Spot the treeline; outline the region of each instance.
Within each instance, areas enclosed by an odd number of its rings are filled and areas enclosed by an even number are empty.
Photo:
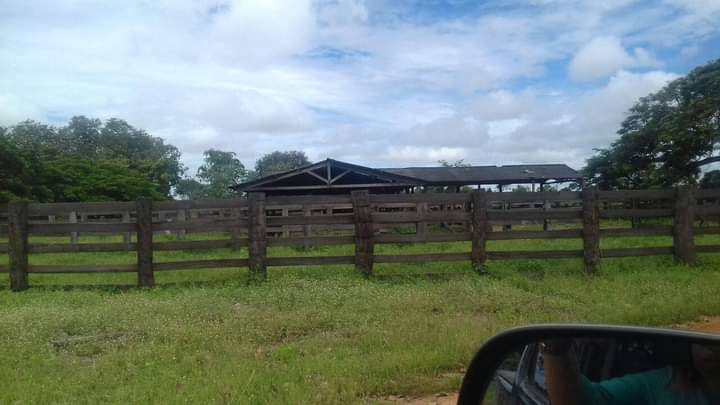
[[[120,119],[114,118],[104,121],[77,115],[64,126],[55,127],[34,121],[25,121],[11,127],[0,127],[0,202],[22,199],[40,202],[129,201],[142,197],[158,200],[174,198],[224,198],[234,196],[228,187],[251,178],[308,164],[307,158],[303,152],[272,152],[256,162],[254,170],[247,170],[233,152],[225,152],[211,149],[205,152],[205,160],[194,178],[187,176],[187,169],[180,161],[181,154],[178,148]]]
[[[707,169],[710,164],[720,161],[720,60],[716,60],[693,70],[687,75],[671,82],[659,91],[642,98],[631,108],[617,133],[620,137],[607,148],[597,150],[595,156],[589,159],[583,171],[587,181],[601,189],[638,189],[671,187],[680,184],[698,184],[704,188],[720,188],[720,171]]]

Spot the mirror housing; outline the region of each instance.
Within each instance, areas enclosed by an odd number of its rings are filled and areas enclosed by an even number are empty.
[[[520,347],[539,342],[556,339],[577,339],[588,338],[658,340],[688,344],[703,344],[720,345],[720,337],[712,334],[677,330],[639,327],[600,325],[558,325],[553,324],[522,327],[507,330],[491,338],[477,353],[472,360],[463,379],[457,404],[481,404],[499,366],[510,353]]]

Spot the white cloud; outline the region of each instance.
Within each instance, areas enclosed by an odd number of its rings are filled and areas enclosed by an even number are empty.
[[[462,159],[474,164],[549,163],[567,163],[575,167],[581,167],[593,148],[604,147],[617,137],[616,133],[628,109],[641,97],[658,90],[677,76],[673,74],[660,71],[637,73],[620,71],[609,79],[602,87],[579,94],[562,94],[554,97],[552,103],[541,93],[529,91],[479,94],[471,103],[472,107],[447,118],[440,119],[418,128],[400,132],[383,142],[378,142],[379,134],[373,141],[371,148],[377,151],[376,156],[366,159],[381,166],[400,165],[405,161],[420,165],[433,165],[442,153],[445,160]],[[497,104],[497,99],[503,99],[504,108],[490,110],[476,107]],[[470,121],[474,122],[471,128],[465,124]]]
[[[440,160],[452,161],[467,158],[465,148],[443,147],[436,148],[426,147],[406,146],[399,148],[391,146],[386,154],[383,158],[392,164],[398,166],[420,164],[420,165],[435,164]]]
[[[158,1],[130,0],[115,4],[110,13],[106,4],[88,0],[62,2],[39,0],[4,4],[0,24],[0,124],[10,124],[26,118],[60,124],[76,113],[103,118],[119,116],[180,147],[189,166],[195,166],[203,151],[211,147],[236,151],[249,166],[259,155],[277,149],[305,149],[312,158],[336,157],[376,165],[434,164],[437,159],[465,159],[477,163],[560,161],[579,162],[611,139],[625,111],[636,98],[658,88],[672,76],[664,72],[632,73],[632,68],[669,69],[667,55],[674,51],[689,58],[703,52],[702,42],[718,33],[719,20],[712,2],[656,3],[635,7],[632,0],[600,1],[543,0],[507,13],[502,3],[488,3],[473,15],[456,15],[439,8],[421,15],[412,7],[426,7],[422,2],[342,0],[162,0]],[[557,85],[566,68],[573,79],[591,83]]]
[[[687,10],[693,13],[701,14],[706,16],[710,15],[714,13],[720,12],[720,3],[716,0],[666,0],[667,3]]]
[[[581,47],[574,56],[571,61],[569,67],[569,74],[572,79],[578,81],[585,81],[608,77],[623,68],[630,67],[657,67],[661,64],[653,57],[649,51],[641,47],[635,47],[633,55],[629,54],[623,46],[619,38],[611,36],[601,36],[593,39]]]

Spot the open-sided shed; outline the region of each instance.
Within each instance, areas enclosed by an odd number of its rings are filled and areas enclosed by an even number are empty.
[[[239,192],[263,192],[274,195],[341,194],[346,194],[353,190],[366,189],[373,193],[386,193],[413,192],[429,187],[437,187],[458,188],[464,186],[496,185],[500,188],[513,184],[535,184],[542,185],[551,183],[582,182],[582,177],[578,172],[564,164],[519,165],[501,166],[438,167],[388,168],[376,169],[330,159],[285,172],[279,173],[236,185],[232,188]]]

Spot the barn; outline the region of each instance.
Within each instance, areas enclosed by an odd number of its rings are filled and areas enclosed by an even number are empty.
[[[414,193],[428,191],[459,191],[464,187],[496,186],[499,191],[512,185],[525,185],[534,190],[542,190],[545,185],[563,183],[582,183],[582,175],[565,164],[540,164],[493,166],[445,167],[372,168],[331,159],[327,159],[306,166],[239,184],[231,188],[240,193],[263,192],[269,195],[347,194],[354,190],[368,190],[372,193]]]

